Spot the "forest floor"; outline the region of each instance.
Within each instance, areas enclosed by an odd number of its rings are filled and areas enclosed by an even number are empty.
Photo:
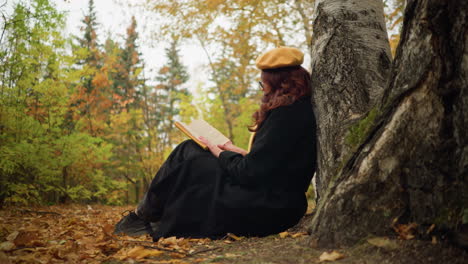
[[[344,263],[468,263],[468,252],[452,246],[443,241],[402,240],[395,233],[395,237],[376,237],[367,239],[351,247],[331,248],[321,248],[317,246],[313,236],[308,235],[300,228],[293,228],[283,233],[262,238],[243,238],[230,234],[221,240],[170,238],[162,239],[154,244],[149,237],[117,237],[112,235],[113,226],[121,217],[122,212],[132,207],[125,207],[91,205],[68,205],[64,206],[8,208],[0,210],[0,264],[7,263],[106,263],[110,264],[131,263],[170,263],[174,264],[193,263]]]

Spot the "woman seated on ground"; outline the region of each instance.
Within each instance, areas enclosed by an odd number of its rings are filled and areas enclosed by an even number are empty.
[[[209,147],[209,151],[204,150],[191,140],[185,141],[176,147],[154,177],[147,192],[135,211],[123,217],[115,228],[115,234],[140,235],[148,233],[156,240],[161,237],[205,237],[218,238],[230,233],[245,236],[263,236],[281,232],[297,224],[306,211],[307,203],[305,194],[316,168],[316,125],[311,103],[310,75],[301,65],[303,61],[303,53],[295,48],[281,47],[269,51],[259,57],[255,65],[262,70],[260,84],[264,94],[258,111],[253,115],[254,125],[249,129],[255,133],[250,152],[248,152],[230,143],[215,146],[203,138],[199,139]]]

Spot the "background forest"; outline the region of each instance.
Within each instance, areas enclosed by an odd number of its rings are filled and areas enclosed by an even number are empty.
[[[82,19],[80,35],[67,35],[62,31],[67,19],[49,0],[28,1],[14,1],[13,8],[6,8],[7,2],[1,4],[0,45],[0,207],[6,204],[51,204],[69,202],[116,204],[134,203],[138,200],[171,149],[185,137],[173,128],[173,120],[186,121],[196,117],[202,117],[219,129],[241,147],[246,147],[249,137],[248,126],[260,96],[257,84],[259,73],[254,66],[254,59],[266,49],[281,45],[298,47],[307,54],[311,53],[312,26],[310,18],[314,8],[314,1],[297,0],[243,1],[206,0],[202,1],[150,0],[139,6],[159,19],[159,26],[152,34],[169,44],[165,49],[166,59],[153,78],[145,76],[145,60],[139,50],[140,37],[137,17],[133,17],[124,38],[97,36],[99,11],[91,0]],[[209,63],[204,67],[211,78],[198,87],[187,87],[190,76],[178,50],[181,42],[194,39],[205,51]],[[404,1],[400,0],[384,1],[391,48],[393,53],[398,43]]]

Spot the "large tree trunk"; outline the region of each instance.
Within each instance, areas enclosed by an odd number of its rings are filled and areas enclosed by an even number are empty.
[[[351,125],[362,119],[369,110],[381,100],[387,77],[390,71],[391,61],[391,54],[384,20],[382,0],[361,0],[357,1],[329,0],[317,0],[315,9],[314,30],[312,58],[312,82],[315,111],[318,119],[318,143],[319,155],[318,160],[317,187],[318,195],[322,196],[333,177],[342,166],[343,161],[347,158],[352,148],[347,142],[346,134]]]
[[[410,0],[407,4],[401,42],[398,48],[389,83],[376,118],[367,118],[365,122],[372,124],[372,129],[362,130],[365,134],[358,146],[358,150],[349,158],[325,193],[312,220],[311,230],[322,243],[352,243],[371,233],[379,235],[389,233],[394,218],[403,223],[416,222],[424,231],[434,223],[439,230],[459,231],[468,221],[468,44],[468,2],[463,0]]]

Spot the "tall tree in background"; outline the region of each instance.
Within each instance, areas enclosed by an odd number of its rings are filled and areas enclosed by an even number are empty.
[[[353,140],[346,142],[354,150],[342,158],[341,167],[335,170],[334,165],[321,163],[321,168],[333,172],[330,177],[335,180],[329,182],[311,223],[311,230],[322,242],[345,243],[354,242],[370,234],[386,234],[392,227],[396,230],[411,222],[417,223],[423,235],[433,223],[440,232],[448,232],[457,241],[460,234],[467,235],[468,215],[468,182],[467,173],[468,161],[466,150],[468,143],[468,113],[466,107],[468,100],[467,84],[468,60],[467,51],[468,3],[464,1],[408,0],[405,12],[401,42],[397,50],[388,84],[379,103],[375,105],[373,112],[347,131]],[[321,10],[319,6],[314,32],[326,31],[331,27],[320,22],[333,8],[326,9],[327,0]],[[342,48],[333,48],[333,39],[324,43],[328,50],[335,50],[327,59],[334,60],[344,52]],[[338,125],[346,125],[346,121],[330,115],[330,120]],[[333,111],[346,112],[346,108],[339,104]],[[346,6],[345,12],[355,11],[355,6]],[[341,100],[345,102],[353,98],[344,94]],[[357,15],[357,23],[368,18]],[[320,119],[318,126],[324,126],[324,120]],[[341,63],[340,68],[346,69],[346,63]],[[321,42],[315,42],[315,46],[319,47]],[[367,36],[363,31],[358,35]],[[321,62],[315,58],[315,63]]]
[[[77,63],[78,68],[81,72],[81,81],[76,87],[75,93],[72,99],[72,108],[75,113],[74,119],[77,120],[77,128],[81,131],[88,131],[91,135],[96,136],[102,135],[104,128],[104,124],[108,122],[109,110],[112,104],[112,92],[110,89],[110,82],[107,72],[108,68],[102,69],[103,59],[103,55],[99,47],[96,33],[98,24],[95,8],[93,0],[89,0],[88,11],[82,21],[83,25],[81,29],[84,35],[78,39],[78,45],[74,47],[74,52],[77,59]]]
[[[169,47],[165,49],[166,53],[167,63],[159,69],[158,75],[156,79],[158,83],[156,87],[157,89],[159,100],[159,108],[157,111],[159,115],[160,135],[160,142],[164,148],[171,147],[175,142],[173,141],[174,119],[178,117],[180,110],[179,104],[183,97],[189,96],[189,92],[185,84],[189,78],[186,67],[181,63],[178,47],[178,37],[173,37]]]
[[[98,24],[97,21],[97,17],[95,9],[94,0],[89,0],[88,5],[88,11],[84,18],[80,21],[85,25],[81,29],[84,33],[81,39],[77,39],[80,47],[84,47],[87,52],[84,57],[84,59],[78,64],[93,66],[97,68],[99,64],[100,59],[96,32]],[[91,78],[87,78],[84,82],[84,86],[90,91],[92,88]]]
[[[143,69],[141,58],[141,54],[138,50],[138,46],[137,42],[138,38],[138,34],[136,30],[137,24],[135,17],[132,16],[130,25],[127,29],[125,43],[120,55],[119,71],[118,71],[114,81],[114,86],[116,86],[116,91],[122,98],[123,102],[120,102],[121,105],[124,105],[128,112],[131,107],[135,108],[139,102],[139,92],[142,88],[144,81],[141,76]]]
[[[110,88],[112,95],[112,106],[111,117],[108,123],[105,135],[103,137],[113,144],[114,148],[114,155],[112,159],[112,165],[109,169],[109,174],[119,179],[123,179],[127,182],[128,188],[126,194],[127,202],[133,202],[139,199],[142,181],[145,177],[143,166],[147,153],[144,148],[148,139],[145,133],[142,107],[140,98],[146,82],[142,76],[143,70],[143,66],[138,49],[138,40],[137,23],[135,17],[132,17],[130,25],[127,29],[127,34],[122,48],[110,38],[106,42],[106,52],[105,56],[106,60],[102,71],[106,70],[108,74]]]

